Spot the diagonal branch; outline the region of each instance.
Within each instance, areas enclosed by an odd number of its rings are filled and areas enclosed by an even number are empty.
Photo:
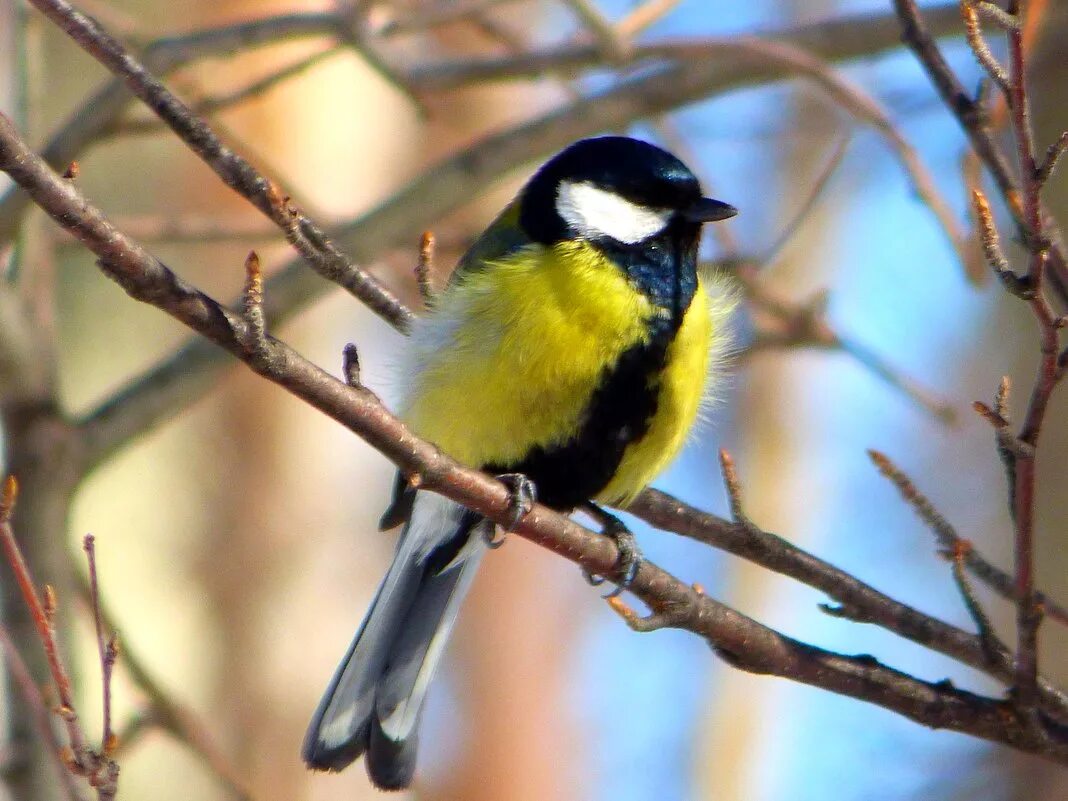
[[[351,429],[424,486],[502,524],[511,519],[512,497],[505,485],[482,473],[462,467],[429,444],[416,439],[370,392],[335,379],[282,343],[269,337],[264,340],[265,359],[250,353],[242,343],[248,340],[247,322],[174,274],[135,242],[120,232],[73,186],[64,181],[27,147],[5,117],[0,116],[0,168],[13,177],[55,221],[65,227],[98,256],[101,269],[136,299],[150,303],[245,361],[252,369]],[[1068,764],[1068,730],[1042,716],[1034,726],[1016,719],[1010,703],[959,690],[947,681],[928,683],[881,664],[872,657],[836,654],[789,638],[704,595],[649,562],[642,563],[633,585],[633,592],[653,611],[672,610],[672,624],[697,634],[738,667],[753,672],[780,676],[877,704],[923,724],[963,732]],[[619,551],[610,541],[537,504],[516,528],[516,532],[596,574],[615,575]]]
[[[341,44],[346,41],[343,16],[328,11],[277,15],[161,39],[146,46],[142,60],[146,69],[162,75],[203,58],[224,56],[255,47],[293,39],[328,37]],[[459,86],[474,81],[509,78],[536,78],[549,69],[570,70],[604,67],[601,51],[595,46],[568,45],[551,50],[500,59],[447,62],[409,69],[404,80],[418,91]],[[765,33],[765,38],[792,44],[833,62],[878,54],[899,45],[899,31],[892,15],[845,15],[826,21]],[[51,138],[43,153],[47,161],[57,168],[79,158],[85,149],[111,130],[132,98],[121,79],[112,79],[81,106]],[[715,58],[717,50],[704,48],[698,39],[666,53],[659,44],[632,47],[626,65],[652,64],[675,58],[684,66],[697,57]],[[720,84],[707,92],[779,79],[780,75],[758,63],[732,64],[726,60],[720,64]],[[0,197],[0,243],[9,242],[16,232],[29,201],[25,194],[13,188]],[[939,36],[955,32],[959,22],[955,3],[929,9],[930,28]],[[729,54],[717,53],[722,60]]]
[[[929,649],[937,651],[1008,683],[1013,681],[1013,658],[1007,650],[991,655],[977,636],[927,615],[882,593],[848,573],[801,549],[779,536],[761,529],[743,517],[733,522],[694,508],[661,491],[647,489],[627,510],[657,528],[676,533],[723,550],[821,591],[848,610],[850,619],[877,625]],[[1043,679],[1042,696],[1047,713],[1068,724],[1068,696]]]
[[[1015,222],[1021,239],[1026,242],[1038,236],[1039,232],[1034,223],[1025,216],[1021,198],[1021,186],[993,134],[982,106],[966,90],[942,54],[935,40],[935,35],[921,15],[915,0],[892,0],[900,22],[903,42],[914,52],[946,106],[956,118],[976,153],[993,178]],[[1063,247],[1055,240],[1049,250],[1050,282],[1062,309],[1068,308],[1068,262]],[[1050,219],[1047,211],[1040,202],[1038,209],[1042,219]]]
[[[381,316],[403,331],[410,323],[413,315],[390,292],[347,259],[328,238],[325,232],[291,205],[276,185],[257,171],[245,159],[223,144],[207,124],[195,114],[91,18],[78,11],[64,0],[29,0],[35,7],[47,16],[85,50],[123,80],[128,88],[163,120],[225,183],[244,197],[282,230],[291,244],[320,275],[344,288]]]
[[[243,360],[257,372],[339,421],[373,446],[426,489],[437,491],[497,522],[511,520],[512,498],[507,488],[489,476],[460,466],[428,443],[416,439],[371,393],[333,378],[277,340],[265,339],[266,358],[257,358],[243,345],[248,339],[248,323],[178,277],[143,248],[117,230],[79,191],[55,173],[23,143],[10,123],[0,115],[0,167],[17,181],[52,218],[64,226],[98,256],[100,267],[133,297],[154,305]],[[696,633],[743,670],[786,677],[883,706],[916,721],[1000,742],[1068,764],[1068,731],[1043,717],[1037,725],[1025,725],[1011,715],[1008,703],[958,690],[946,681],[926,682],[892,669],[867,656],[846,656],[793,640],[712,599],[646,561],[634,581],[633,590],[652,610],[672,610],[672,624]],[[610,541],[537,504],[515,531],[596,574],[612,575],[619,555]]]
[[[487,137],[427,171],[375,209],[349,224],[339,236],[339,244],[357,260],[371,261],[389,248],[411,244],[411,232],[426,229],[441,217],[520,166],[549,154],[576,140],[728,91],[790,76],[789,68],[756,58],[746,61],[690,61],[627,81],[593,98],[583,98],[535,119]],[[195,338],[80,419],[87,440],[83,454],[87,468],[92,468],[131,440],[200,399],[214,384],[215,373],[231,363],[223,354]],[[850,18],[853,31],[839,21],[800,28],[792,39],[824,57],[847,58],[897,46],[896,29],[893,18]],[[329,285],[308,274],[302,262],[294,259],[266,281],[265,312],[274,328],[329,290]]]
[[[919,490],[908,476],[883,453],[869,449],[869,456],[881,474],[893,483],[902,497],[916,512],[935,535],[941,549],[956,557],[976,577],[1004,598],[1014,602],[1018,600],[1012,576],[987,561],[972,545],[969,541],[961,537],[953,526],[937,509],[927,496]],[[1037,592],[1036,599],[1048,616],[1068,625],[1068,610],[1044,593]]]
[[[148,69],[166,74],[182,66],[206,57],[229,55],[255,47],[296,38],[335,36],[339,23],[337,15],[328,13],[296,13],[278,15],[157,40],[145,48],[143,60]],[[62,127],[51,136],[44,152],[46,160],[54,166],[64,166],[75,160],[93,143],[110,130],[132,98],[121,79],[113,78],[99,89],[69,117]],[[16,188],[9,189],[0,199],[0,244],[12,241],[30,199]]]

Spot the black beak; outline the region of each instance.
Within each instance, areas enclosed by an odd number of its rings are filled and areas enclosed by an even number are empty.
[[[688,221],[701,223],[725,220],[738,215],[738,210],[729,204],[709,198],[701,198],[687,208],[681,210],[681,216]]]

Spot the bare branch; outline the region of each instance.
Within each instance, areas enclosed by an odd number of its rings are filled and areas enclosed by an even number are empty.
[[[980,239],[986,260],[1007,290],[1014,295],[1024,300],[1032,300],[1036,294],[1030,277],[1017,275],[1010,266],[1001,247],[1000,239],[989,203],[981,188],[974,188],[972,192],[973,207],[979,227]]]
[[[630,11],[614,25],[615,33],[625,41],[632,40],[643,31],[667,15],[677,7],[681,0],[645,0],[647,1],[637,6]]]
[[[1002,152],[987,122],[987,118],[981,106],[970,96],[952,70],[937,46],[932,32],[921,16],[915,0],[892,0],[901,25],[903,41],[914,53],[947,107],[958,121],[977,155],[990,172],[1016,223],[1022,240],[1031,241],[1038,230],[1029,225],[1020,202],[1021,188],[1006,157]],[[1055,243],[1050,249],[1051,267],[1050,276],[1052,287],[1063,309],[1068,307],[1068,267],[1062,247]],[[986,13],[986,2],[976,8],[982,13]],[[1039,206],[1042,217],[1047,217],[1046,211]]]
[[[480,17],[494,8],[518,0],[459,0],[456,2],[442,3],[426,8],[404,9],[407,13],[403,18],[390,18],[376,25],[375,14],[371,13],[369,21],[372,26],[376,26],[374,32],[381,36],[389,36],[399,34],[407,34]],[[386,11],[395,13],[395,9],[386,9]]]
[[[688,40],[665,40],[648,44],[635,44],[619,67],[647,66],[665,63],[677,67],[686,65],[715,71],[744,85],[780,78],[780,71],[773,65],[761,64],[744,42],[753,41],[794,46],[824,60],[835,62],[871,55],[900,45],[899,30],[890,15],[846,14],[824,21],[781,30],[766,30],[757,37],[712,37]],[[408,80],[421,91],[437,91],[487,81],[536,79],[554,71],[569,74],[586,68],[603,68],[603,54],[597,44],[579,44],[565,45],[503,57],[434,62],[416,66],[409,71]],[[958,32],[959,13],[955,4],[931,9],[931,26],[940,36]]]
[[[1035,292],[1029,302],[1040,327],[1040,365],[1019,437],[1020,441],[1030,447],[1030,452],[1018,455],[1014,462],[1014,480],[1010,496],[1015,526],[1014,546],[1017,634],[1015,698],[1024,709],[1033,710],[1037,688],[1038,662],[1038,630],[1043,616],[1037,600],[1034,582],[1034,528],[1036,477],[1035,454],[1048,403],[1058,379],[1057,352],[1060,348],[1058,327],[1044,290],[1051,237],[1047,235],[1048,218],[1042,207],[1028,91],[1022,25],[1008,29],[1010,87],[1009,106],[1021,180],[1020,204],[1028,263],[1027,277]],[[1011,0],[1008,12],[1020,18],[1020,6],[1017,0]]]
[[[996,659],[996,653],[1006,650],[1004,646],[996,635],[994,628],[971,587],[965,569],[965,558],[972,548],[970,541],[961,540],[956,548],[952,551],[944,551],[943,555],[947,557],[951,563],[953,578],[967,610],[976,625],[980,637],[992,659]]]
[[[101,751],[106,756],[112,755],[116,745],[116,739],[112,728],[111,713],[111,696],[112,674],[118,654],[117,639],[114,634],[106,637],[102,620],[97,572],[95,545],[95,538],[90,534],[83,537],[83,548],[87,554],[91,603],[102,676],[102,696],[103,697]]]
[[[277,15],[157,40],[146,47],[144,57],[145,68],[165,74],[201,58],[231,54],[251,48],[289,39],[337,35],[339,16],[329,13],[310,12]],[[70,116],[67,121],[50,139],[44,151],[45,158],[51,165],[65,165],[77,158],[86,148],[109,130],[132,98],[121,79],[115,79],[108,82]],[[14,188],[5,193],[0,200],[0,243],[10,242],[17,230],[28,201],[27,196]]]
[[[980,63],[1005,96],[1010,92],[1008,76],[1005,69],[991,52],[980,28],[978,16],[975,6],[974,0],[960,0],[960,6],[965,25],[966,38],[971,49]]]
[[[955,529],[926,496],[917,488],[910,478],[883,453],[869,449],[869,456],[881,474],[893,483],[903,498],[914,510],[935,535],[941,549],[963,563],[969,571],[1003,597],[1013,602],[1017,600],[1012,576],[996,567],[986,560],[969,541],[959,536]],[[1041,592],[1036,597],[1049,615],[1068,625],[1068,610]]]
[[[246,783],[214,743],[203,724],[192,711],[176,700],[156,679],[131,644],[127,642],[123,649],[123,670],[148,700],[148,708],[137,715],[125,729],[115,737],[115,753],[129,749],[138,736],[146,730],[153,728],[163,731],[197,755],[226,790],[238,801],[251,801],[252,794]],[[114,615],[110,612],[103,598],[99,596],[94,600],[91,585],[79,576],[82,601],[91,608],[99,608],[104,627],[113,631],[117,628]]]
[[[142,59],[146,69],[163,74],[202,58],[223,56],[254,47],[297,38],[330,37],[340,41],[344,18],[328,11],[277,15],[161,39],[147,46]],[[564,71],[601,65],[602,56],[595,46],[567,46],[556,51],[481,62],[477,60],[430,65],[409,71],[405,82],[422,92],[440,87],[438,79],[449,85],[505,77],[537,77],[555,65]],[[829,21],[768,33],[768,37],[793,43],[834,62],[874,54],[899,45],[897,23],[888,15],[845,15]],[[79,108],[50,140],[43,154],[51,165],[66,165],[110,129],[131,99],[122,81],[117,79],[110,82]],[[704,94],[781,78],[780,72],[756,61],[737,64],[721,57],[718,64],[692,64],[696,50],[685,46],[668,55],[655,46],[637,47],[631,57],[653,63],[675,58],[682,69],[714,73],[715,80],[704,90]],[[28,197],[15,188],[0,197],[0,244],[12,240],[27,204]],[[959,20],[955,5],[930,9],[931,29],[940,35],[953,32]],[[592,132],[614,125],[593,118]],[[715,58],[718,52],[713,46],[706,55]],[[681,105],[686,100],[676,100],[672,105]]]
[[[801,303],[791,303],[773,295],[764,285],[751,262],[740,261],[733,263],[734,273],[757,315],[757,336],[742,356],[772,347],[812,347],[842,352],[926,411],[949,425],[956,420],[956,411],[952,405],[893,366],[882,356],[863,344],[836,331],[826,318],[827,292],[821,292]]]
[[[997,25],[1005,31],[1013,30],[1019,28],[1019,22],[1016,16],[1008,13],[994,3],[987,0],[964,0],[983,17],[989,21]]]
[[[417,439],[368,392],[344,385],[275,339],[266,340],[273,356],[265,364],[250,359],[241,345],[247,323],[180,278],[111,225],[78,191],[53,172],[20,140],[6,119],[0,116],[0,169],[7,170],[51,217],[75,233],[99,258],[101,268],[135,298],[152,304],[215,342],[265,376],[353,430],[409,474],[418,477],[423,488],[441,493],[498,523],[505,524],[513,512],[509,489],[490,477],[457,464],[431,445]],[[1006,702],[961,691],[945,682],[924,682],[878,663],[870,657],[840,655],[798,642],[760,624],[670,576],[650,562],[643,562],[631,588],[651,610],[678,610],[675,624],[703,637],[720,653],[729,655],[731,663],[749,671],[781,676],[875,703],[926,724],[962,731],[1068,764],[1068,737],[1062,728],[1040,718],[1037,726],[1025,725],[1009,714]],[[614,544],[537,504],[517,525],[516,532],[596,574],[610,573],[619,557]],[[953,633],[974,648],[983,649],[973,634]]]
[[[622,37],[611,23],[592,0],[563,0],[589,32],[608,63],[619,63],[625,59],[630,48],[628,40]]]
[[[428,230],[422,234],[415,271],[416,280],[420,296],[424,304],[428,306],[432,304],[435,294],[431,277],[433,257],[435,246],[435,239],[433,233]]]
[[[343,51],[341,46],[330,46],[278,69],[265,76],[229,93],[204,98],[190,104],[192,112],[201,116],[209,116],[263,95],[284,82],[300,75]],[[164,130],[166,126],[157,118],[117,120],[103,135],[121,134],[126,135],[151,134]]]
[[[431,169],[374,210],[348,225],[338,240],[357,260],[371,261],[386,248],[410,242],[411,231],[426,228],[465,199],[475,197],[496,180],[528,162],[554,152],[574,140],[667,111],[698,98],[783,77],[790,73],[764,60],[724,59],[716,62],[690,61],[625,83],[593,98],[580,99],[564,108],[485,138]],[[137,436],[199,399],[213,385],[216,372],[231,363],[223,353],[196,337],[81,419],[86,465],[93,466]],[[843,58],[897,45],[897,25],[889,17],[855,17],[799,28],[791,37],[822,55]],[[327,291],[329,286],[309,275],[302,261],[293,260],[265,282],[265,310],[270,325],[275,326]],[[953,7],[945,19],[955,21],[958,17]]]
[[[842,163],[852,140],[852,132],[847,130],[839,135],[833,143],[825,160],[810,188],[797,210],[772,243],[761,255],[759,262],[764,265],[769,265],[777,258],[815,209],[833,177]]]
[[[51,679],[58,698],[56,713],[63,722],[70,745],[67,767],[73,774],[87,778],[101,801],[112,801],[117,791],[118,765],[106,754],[106,747],[99,752],[90,747],[76,712],[71,681],[59,649],[55,634],[54,619],[56,604],[54,593],[48,588],[44,602],[37,592],[36,585],[15,538],[11,523],[11,516],[18,496],[18,484],[14,476],[7,476],[0,491],[0,546],[12,570],[46,656]]]
[[[243,158],[225,146],[210,128],[92,19],[79,12],[63,0],[31,0],[32,4],[61,28],[87,52],[124,80],[128,88],[167,124],[225,183],[247,199],[285,232],[287,239],[319,274],[347,290],[378,314],[400,328],[405,329],[411,322],[411,313],[387,290],[344,256],[321,229],[292,206],[274,183],[265,178]]]
[[[82,795],[73,775],[68,769],[64,746],[60,743],[52,726],[50,710],[29,668],[16,647],[7,629],[0,623],[0,645],[11,681],[25,699],[27,708],[32,712],[37,733],[46,744],[49,752],[54,758],[64,797],[69,801],[82,801]]]
[[[1068,146],[1068,130],[1064,130],[1056,141],[1049,146],[1043,163],[1037,168],[1036,179],[1040,184],[1045,184],[1053,174],[1060,160]]]
[[[682,535],[730,553],[819,590],[852,612],[849,616],[881,627],[918,644],[986,672],[1004,682],[1012,683],[1014,672],[1012,655],[1008,650],[998,653],[996,661],[991,661],[984,644],[976,636],[927,615],[882,593],[858,579],[772,533],[764,531],[750,521],[748,525],[730,521],[692,507],[665,493],[655,490],[646,490],[627,510],[655,527]],[[1068,724],[1068,696],[1047,682],[1042,681],[1042,692],[1047,713]]]

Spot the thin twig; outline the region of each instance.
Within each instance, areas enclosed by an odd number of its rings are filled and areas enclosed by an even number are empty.
[[[41,739],[46,743],[49,752],[54,758],[64,796],[69,801],[82,801],[81,791],[68,767],[64,746],[60,743],[52,726],[51,715],[47,704],[23,657],[18,651],[8,631],[0,623],[0,645],[11,681],[23,696],[27,707],[33,714],[34,724]]]
[[[614,25],[615,33],[625,41],[631,41],[643,31],[669,14],[679,5],[680,0],[647,0],[631,10]]]
[[[782,229],[773,242],[763,253],[758,261],[764,265],[769,265],[775,260],[805,222],[816,207],[835,174],[842,163],[852,140],[852,130],[846,130],[837,137],[830,150],[812,185],[793,216]]]
[[[388,36],[418,32],[479,17],[499,6],[508,3],[517,3],[523,0],[459,0],[456,2],[440,3],[424,8],[405,9],[407,13],[405,17],[389,18],[376,23],[373,13],[369,19],[373,32],[379,36]],[[385,12],[396,12],[394,8],[386,8]]]
[[[978,15],[974,6],[974,0],[960,0],[960,7],[965,26],[966,38],[971,49],[979,62],[1006,97],[1010,92],[1008,76],[1005,69],[991,52],[980,27]]]
[[[996,654],[1006,649],[997,636],[995,630],[970,585],[965,568],[965,559],[972,549],[972,542],[961,539],[952,551],[943,551],[943,555],[950,561],[953,578],[966,608],[976,627],[979,635],[992,660],[996,659]]]
[[[718,451],[724,483],[728,498],[732,519],[737,523],[744,525],[747,520],[743,510],[740,482],[735,467],[733,459],[730,454],[724,447]]]
[[[647,489],[627,510],[656,528],[673,532],[730,553],[821,591],[837,602],[849,618],[880,626],[922,646],[988,673],[1009,685],[1013,681],[1014,669],[1012,653],[1007,650],[998,653],[996,662],[991,662],[986,646],[975,636],[925,614],[884,594],[853,576],[814,555],[801,550],[788,541],[749,522],[743,525],[694,508],[665,493]],[[1044,680],[1040,685],[1047,712],[1068,725],[1068,696]]]
[[[304,12],[273,15],[162,38],[147,45],[142,56],[146,67],[162,75],[201,59],[226,56],[281,41],[327,37],[337,40],[343,16],[332,12]],[[896,32],[886,15],[857,14],[789,29],[769,32],[769,36],[786,40],[818,52],[824,59],[841,60],[872,55],[898,45]],[[115,78],[84,102],[50,138],[43,155],[51,165],[66,165],[111,128],[131,99],[122,81]],[[731,63],[721,59],[716,73],[721,83],[749,85],[780,77],[760,63]],[[17,230],[29,200],[25,194],[13,189],[0,196],[0,244],[9,242]],[[447,65],[433,64],[424,69],[413,69],[408,79],[414,85],[440,74],[444,78],[484,71],[476,59]],[[565,71],[583,66],[597,68],[602,58],[595,46],[585,46],[584,64],[572,64],[574,54],[569,53],[565,52],[548,58]],[[954,32],[958,17],[954,8],[947,6],[930,11],[931,27],[940,35]],[[647,51],[643,59],[651,62],[662,61],[664,57],[654,48]],[[589,130],[595,131],[614,126],[594,119]],[[539,76],[545,70],[536,63],[526,75]],[[685,52],[677,53],[678,60],[689,61]],[[415,87],[424,92],[434,88],[423,85]]]
[[[1015,481],[1011,498],[1014,508],[1015,536],[1014,540],[1015,582],[1017,597],[1017,673],[1014,697],[1024,711],[1034,710],[1038,669],[1038,630],[1043,616],[1035,597],[1034,575],[1034,519],[1036,472],[1034,455],[1049,399],[1057,382],[1057,357],[1059,338],[1053,312],[1044,292],[1050,244],[1045,232],[1047,219],[1042,208],[1027,83],[1023,34],[1020,25],[1008,30],[1011,120],[1021,180],[1021,198],[1023,229],[1028,255],[1027,277],[1034,289],[1030,304],[1040,327],[1040,366],[1019,436],[1020,441],[1030,446],[1031,452],[1018,457],[1015,462]],[[1017,0],[1011,0],[1007,12],[1020,18],[1020,6]]]
[[[1036,230],[1029,225],[1021,204],[1021,186],[988,124],[987,116],[982,108],[962,85],[938,47],[931,30],[922,18],[915,0],[892,0],[900,22],[903,42],[914,52],[946,106],[958,121],[977,155],[990,172],[1016,223],[1021,239],[1028,241],[1032,239]],[[1051,287],[1063,308],[1068,308],[1068,264],[1062,247],[1055,240],[1049,250]],[[988,3],[984,4],[976,9],[985,14]],[[1048,216],[1039,204],[1042,217]]]
[[[1000,239],[989,203],[982,189],[976,187],[972,192],[973,209],[978,223],[981,243],[987,262],[1007,290],[1014,295],[1024,300],[1032,300],[1035,295],[1035,288],[1029,276],[1019,276],[1012,270],[1000,244]]]
[[[982,556],[969,541],[959,536],[955,528],[937,509],[928,497],[919,490],[908,476],[883,453],[875,450],[869,450],[868,455],[881,474],[893,483],[901,495],[934,534],[941,550],[950,554],[958,554],[969,571],[1004,598],[1015,603],[1017,599],[1012,576],[993,565]],[[1038,593],[1038,599],[1050,617],[1068,625],[1068,609],[1058,604],[1044,593]]]
[[[1068,764],[1068,734],[1056,725],[1025,725],[1013,718],[1005,701],[962,691],[943,682],[926,682],[867,658],[838,654],[794,640],[710,598],[646,561],[641,564],[631,589],[649,609],[678,610],[677,626],[699,635],[741,669],[784,677],[876,703],[925,724],[962,731]],[[53,219],[73,231],[98,257],[102,270],[135,298],[156,306],[258,369],[240,344],[246,321],[189,285],[112,226],[80,192],[53,172],[19,138],[4,117],[0,116],[0,168],[9,173]],[[460,466],[432,445],[416,438],[370,393],[346,386],[278,341],[268,340],[279,368],[261,374],[340,421],[397,464],[406,474],[419,476],[422,488],[439,493],[500,524],[508,521],[512,512],[511,492],[505,485],[489,476]],[[610,572],[620,556],[614,543],[537,504],[517,525],[516,532],[597,574]],[[983,648],[976,637],[960,631],[964,642],[981,654]],[[991,671],[1001,671],[1001,659],[991,668],[982,654],[979,662]]]
[[[47,16],[87,52],[124,81],[129,89],[155,113],[228,185],[247,199],[285,232],[287,239],[314,269],[329,280],[344,288],[381,316],[400,328],[405,329],[411,322],[411,314],[393,294],[344,256],[321,229],[291,205],[289,198],[244,159],[225,146],[204,121],[195,115],[116,40],[91,19],[80,13],[64,0],[29,0],[35,7]]]
[[[116,736],[116,753],[129,748],[139,734],[147,728],[156,728],[168,734],[199,757],[227,792],[239,801],[251,801],[252,793],[235,768],[214,743],[206,727],[191,710],[175,699],[153,675],[136,650],[127,642],[123,650],[123,668],[135,686],[147,697],[148,707]],[[115,618],[102,597],[98,597],[95,602],[99,607],[104,628],[116,630]],[[87,580],[79,576],[81,600],[91,608],[94,604],[91,588]]]
[[[1019,19],[1014,15],[1008,13],[994,3],[987,0],[964,0],[982,16],[989,21],[997,25],[1004,31],[1010,31],[1019,27]]]
[[[630,46],[628,42],[605,16],[593,0],[563,0],[589,32],[609,63],[619,63],[626,59]]]
[[[38,594],[35,582],[15,538],[10,521],[18,495],[18,483],[14,476],[7,476],[0,491],[0,545],[13,572],[45,653],[50,675],[58,698],[57,714],[64,724],[70,746],[68,768],[71,772],[88,780],[101,801],[112,801],[117,791],[118,765],[105,753],[96,751],[90,747],[77,715],[71,681],[61,656],[54,629],[55,597],[49,590],[47,604]]]
[[[116,747],[116,740],[112,725],[111,693],[112,689],[112,674],[118,654],[117,637],[113,634],[106,637],[102,621],[94,535],[88,534],[83,539],[83,548],[87,557],[91,602],[95,632],[102,675],[102,696],[103,700],[101,750],[104,755],[111,755]]]
[[[755,262],[738,261],[731,264],[732,272],[741,285],[756,315],[756,336],[747,349],[739,355],[741,359],[768,348],[811,347],[844,353],[940,421],[952,425],[958,415],[953,405],[899,370],[868,346],[835,330],[826,318],[827,292],[818,292],[806,301],[792,303],[775,296],[764,284],[757,273]]]
[[[190,104],[192,112],[201,116],[209,116],[234,107],[249,100],[257,98],[275,88],[280,84],[304,73],[346,49],[340,46],[330,46],[278,69],[263,77],[251,82],[245,86],[225,94],[203,98]],[[103,135],[129,135],[152,134],[164,130],[166,126],[157,118],[117,120]]]
[[[249,251],[244,264],[245,278],[243,293],[242,311],[247,324],[242,344],[255,359],[260,360],[268,359],[266,320],[263,308],[264,297],[263,278],[257,251]]]
[[[1068,130],[1064,130],[1060,135],[1047,149],[1046,155],[1041,165],[1037,168],[1036,175],[1036,179],[1039,184],[1045,184],[1053,174],[1061,158],[1068,147]]]
[[[435,245],[435,237],[431,231],[425,231],[421,238],[415,270],[416,281],[420,296],[424,304],[429,308],[433,303],[435,293],[431,278]]]

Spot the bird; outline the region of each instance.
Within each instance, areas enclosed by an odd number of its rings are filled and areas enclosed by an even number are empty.
[[[629,531],[599,505],[626,506],[674,457],[683,445],[718,374],[717,367],[729,343],[727,320],[735,299],[727,281],[698,276],[698,249],[702,224],[734,217],[735,207],[704,196],[698,178],[680,159],[653,144],[626,136],[602,136],[576,141],[543,164],[459,261],[446,286],[428,301],[428,308],[411,329],[411,352],[399,414],[411,430],[460,462],[510,481],[518,516],[533,499],[564,513],[583,508],[598,518],[620,547],[620,589],[632,579],[640,558]],[[404,789],[413,781],[422,707],[462,601],[494,536],[493,524],[440,495],[412,488],[400,473],[380,528],[403,526],[391,564],[358,631],[315,712],[301,754],[311,769],[339,771],[363,755],[371,782],[383,790]]]

